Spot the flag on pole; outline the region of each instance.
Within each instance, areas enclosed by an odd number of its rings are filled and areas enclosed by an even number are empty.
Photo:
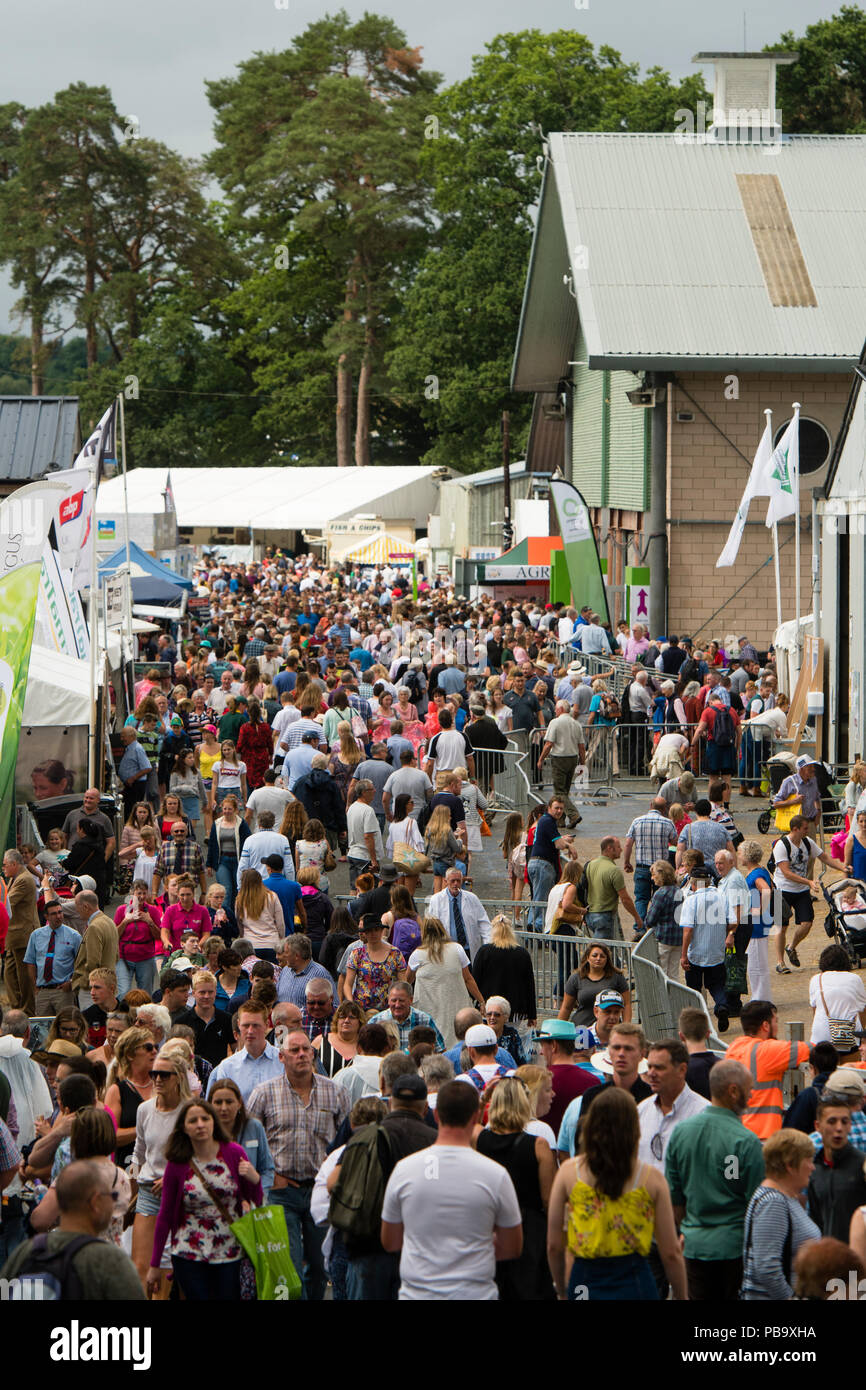
[[[799,411],[795,409],[794,415],[772,455],[766,474],[766,485],[761,491],[762,495],[769,495],[770,499],[766,521],[767,528],[785,517],[799,514]]]
[[[97,489],[107,463],[116,463],[115,421],[116,401],[113,401],[82,448],[71,471],[61,473],[56,479],[66,488],[66,495],[55,511],[50,539],[66,583],[72,592],[91,588],[94,582],[92,547],[90,543]]]
[[[731,566],[735,563],[743,535],[751,500],[754,496],[767,495],[770,490],[767,484],[768,472],[773,456],[772,434],[770,424],[768,419],[758,447],[740,504],[722,552],[716,564],[716,568]]]
[[[549,485],[561,533],[569,581],[574,601],[580,605],[589,604],[604,623],[609,621],[606,590],[600,564],[595,536],[588,508],[582,495],[573,485],[563,480],[553,479]]]

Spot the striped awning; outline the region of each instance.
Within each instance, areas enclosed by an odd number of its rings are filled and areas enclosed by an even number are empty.
[[[392,554],[408,555],[414,551],[414,544],[385,532],[379,532],[360,542],[340,556],[341,561],[352,560],[362,564],[388,564],[397,565],[410,563],[409,559],[399,560],[391,560]]]

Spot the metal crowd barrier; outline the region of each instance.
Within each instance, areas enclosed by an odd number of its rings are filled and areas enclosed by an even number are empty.
[[[571,784],[570,795],[573,801],[585,801],[601,795],[608,797],[619,794],[613,780],[619,770],[617,738],[617,726],[603,725],[595,726],[584,726],[587,761],[585,766],[577,768]],[[542,787],[545,772],[549,772],[552,779],[554,774],[553,765],[549,758],[542,768],[538,769],[538,758],[546,736],[544,729],[537,729],[530,732],[530,766],[535,786]],[[557,791],[556,782],[552,781],[553,791]]]
[[[574,661],[579,661],[586,669],[591,679],[603,677],[608,681],[609,689],[619,698],[631,678],[632,663],[626,663],[619,654],[608,657],[591,653],[584,653],[575,648],[570,642],[562,643],[556,640],[552,644],[559,654],[561,663],[566,667]]]
[[[492,790],[488,796],[489,807],[493,810],[519,811],[525,815],[532,804],[541,800],[531,789],[526,767],[527,762],[531,760],[532,754],[525,731],[516,731],[509,739],[507,749],[487,755],[502,760],[502,770],[494,773],[492,779]],[[494,762],[489,763],[486,777],[483,763],[488,760],[482,759],[482,766],[476,766],[477,780],[485,791],[490,782],[489,767],[498,765]]]
[[[577,969],[582,955],[595,942],[595,938],[554,936],[523,931],[516,931],[518,941],[530,953],[535,979],[537,1005],[539,1017],[557,1013],[561,1004],[566,982],[571,974]],[[632,997],[633,1017],[635,982],[631,960],[632,946],[624,941],[604,941],[612,955],[615,967],[627,980]]]

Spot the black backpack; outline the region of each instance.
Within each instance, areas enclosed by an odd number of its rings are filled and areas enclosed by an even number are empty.
[[[32,1240],[30,1251],[16,1272],[11,1299],[21,1301],[81,1301],[84,1297],[84,1285],[73,1263],[78,1251],[92,1243],[103,1244],[95,1236],[77,1235],[57,1252],[48,1251],[48,1235],[40,1234]]]
[[[712,735],[712,740],[717,747],[728,747],[734,744],[735,739],[733,718],[729,710],[724,707],[718,707],[715,712]]]

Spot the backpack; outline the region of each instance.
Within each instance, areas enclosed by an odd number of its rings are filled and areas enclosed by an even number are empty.
[[[400,679],[403,686],[404,686],[410,691],[410,702],[417,705],[423,693],[423,685],[416,668],[409,668]]]
[[[343,1236],[356,1240],[378,1239],[386,1182],[394,1165],[389,1135],[380,1122],[362,1127],[353,1134],[342,1155],[339,1178],[331,1194],[328,1220]]]
[[[715,710],[712,735],[712,740],[717,747],[728,747],[734,744],[735,739],[733,718],[729,710],[724,707],[720,707]]]
[[[103,1243],[95,1237],[84,1235],[76,1236],[59,1251],[49,1252],[47,1234],[39,1234],[32,1241],[30,1251],[16,1272],[16,1281],[10,1296],[15,1301],[81,1301],[84,1297],[84,1287],[81,1279],[73,1264],[74,1258],[81,1249],[92,1243]]]
[[[620,718],[622,712],[620,704],[614,695],[602,693],[600,697],[600,703],[602,716],[606,719],[612,720],[616,720]]]
[[[512,849],[509,859],[509,868],[512,874],[522,880],[526,866],[526,838],[524,834],[519,843]]]

